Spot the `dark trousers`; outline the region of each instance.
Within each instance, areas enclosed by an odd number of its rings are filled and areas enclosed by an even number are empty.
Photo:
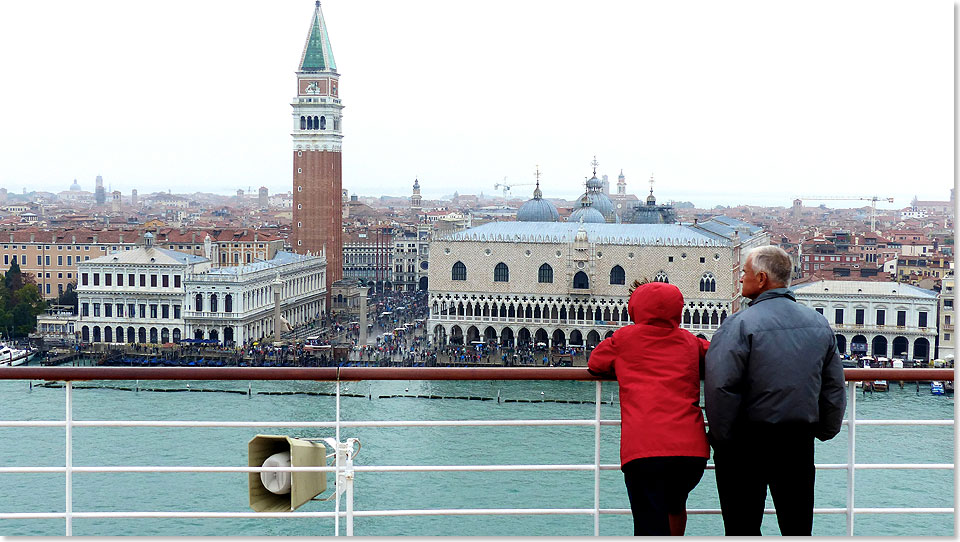
[[[634,535],[670,536],[669,515],[684,512],[688,494],[699,482],[705,469],[706,459],[701,457],[669,456],[634,459],[623,466],[622,469],[634,520]]]
[[[725,532],[727,536],[761,535],[761,525],[768,485],[772,496],[781,533],[785,536],[811,535],[813,519],[813,501],[815,476],[813,431],[811,426],[804,424],[755,424],[738,431],[735,441],[713,448],[716,479]]]

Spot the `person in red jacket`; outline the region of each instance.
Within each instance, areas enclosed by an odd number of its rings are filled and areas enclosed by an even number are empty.
[[[628,305],[628,313],[634,324],[625,326],[600,343],[590,355],[588,369],[593,375],[616,376],[619,385],[621,410],[621,465],[634,519],[635,535],[682,535],[685,529],[687,496],[701,479],[709,453],[704,421],[699,402],[704,358],[710,343],[679,327],[684,303],[680,290],[674,285],[657,282],[635,283]]]

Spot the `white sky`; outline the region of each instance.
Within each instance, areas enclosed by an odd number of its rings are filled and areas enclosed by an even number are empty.
[[[788,205],[795,195],[891,196],[897,200],[880,208],[906,207],[912,197],[946,200],[954,183],[954,3],[946,0],[758,2],[491,0],[480,2],[404,0],[324,0],[323,8],[339,73],[344,112],[343,187],[361,195],[408,195],[416,175],[427,198],[453,193],[494,193],[494,182],[533,183],[535,164],[541,167],[544,196],[573,198],[580,193],[594,155],[612,182],[623,168],[630,192],[643,196],[653,173],[658,199],[690,200],[702,207],[718,204]],[[273,193],[291,190],[291,100],[296,92],[295,72],[307,34],[314,1],[0,1],[0,185],[19,193],[23,187],[61,191],[75,179],[91,191],[97,174],[118,191],[228,192],[264,185]],[[533,186],[517,186],[512,193],[528,196]],[[861,206],[862,202],[824,202],[831,206]]]

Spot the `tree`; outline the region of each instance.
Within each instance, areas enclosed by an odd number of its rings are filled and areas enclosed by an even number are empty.
[[[11,264],[9,269],[4,276],[4,285],[8,291],[15,291],[19,289],[23,286],[23,275],[16,259],[14,259]]]
[[[15,304],[12,311],[12,317],[15,336],[23,336],[28,334],[35,330],[36,326],[37,315],[42,314],[46,308],[46,304],[41,295],[38,287],[34,284],[26,284],[14,292]]]

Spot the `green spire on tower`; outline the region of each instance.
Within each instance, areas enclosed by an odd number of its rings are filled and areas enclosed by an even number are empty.
[[[312,19],[311,27],[302,56],[300,64],[300,71],[304,72],[337,71],[328,34],[318,0],[316,4],[314,15]]]

